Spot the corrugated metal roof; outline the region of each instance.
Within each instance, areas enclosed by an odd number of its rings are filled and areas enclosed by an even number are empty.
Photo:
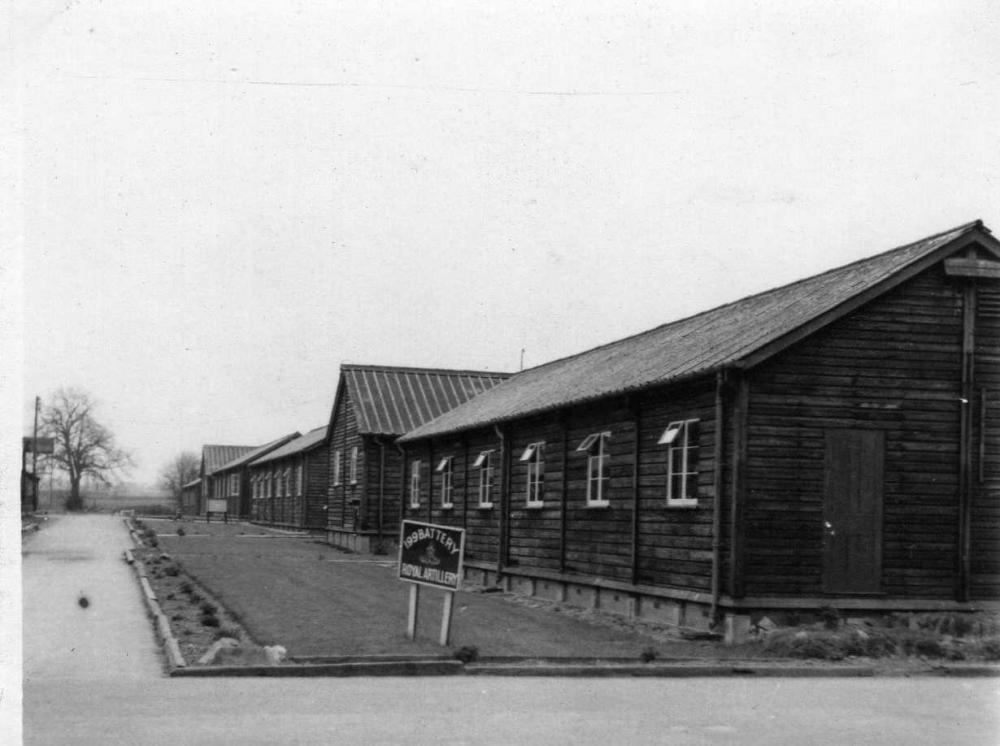
[[[320,444],[325,440],[327,432],[327,425],[314,429],[257,459],[250,463],[254,466],[306,451]]]
[[[255,449],[255,446],[213,445],[204,445],[202,455],[204,466],[204,473],[208,475],[219,469],[223,465]]]
[[[354,365],[346,364],[341,366],[342,382],[353,406],[360,434],[399,435],[433,419],[502,382],[509,377],[509,373]]]
[[[703,374],[735,363],[897,274],[907,267],[975,229],[987,230],[977,221],[815,276],[774,289],[566,358],[518,373],[509,381],[403,436],[402,442],[462,430]]]
[[[250,462],[300,436],[298,431],[282,437],[262,446],[257,447],[218,467],[213,473],[223,472],[243,465]]]

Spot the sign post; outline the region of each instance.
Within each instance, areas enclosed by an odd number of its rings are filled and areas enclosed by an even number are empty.
[[[411,583],[407,632],[407,639],[415,640],[417,630],[419,586],[424,585],[443,589],[445,594],[439,643],[446,647],[449,641],[454,595],[461,586],[465,531],[460,528],[403,520],[401,527],[398,579]]]
[[[222,513],[224,522],[228,524],[228,501],[225,499],[209,498],[207,502],[206,513],[206,523],[210,522],[212,513]]]

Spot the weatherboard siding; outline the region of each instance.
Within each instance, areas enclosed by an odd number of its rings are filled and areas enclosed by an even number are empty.
[[[983,283],[977,287],[975,366],[975,393],[972,401],[974,442],[973,481],[970,540],[971,558],[970,592],[973,599],[1000,598],[1000,474],[1000,282]]]
[[[832,430],[878,431],[885,435],[881,591],[888,596],[955,598],[958,531],[958,479],[962,322],[961,289],[935,267],[852,313],[760,366],[752,372],[750,390],[743,578],[747,595],[822,595],[824,488],[826,433]]]
[[[715,381],[709,378],[690,386],[659,389],[644,393],[638,401],[637,409],[640,419],[639,504],[637,562],[637,583],[706,592],[711,589],[713,504],[715,493],[714,478],[715,408]],[[667,507],[667,448],[657,442],[671,421],[699,419],[697,507]]]
[[[570,409],[567,413],[567,490],[566,515],[565,571],[627,582],[631,580],[632,492],[632,474],[634,459],[634,422],[624,399],[617,398],[611,401],[595,403],[591,406]],[[588,435],[600,432],[610,432],[606,447],[609,457],[607,463],[609,476],[603,497],[609,504],[605,507],[595,507],[587,504],[587,478],[588,454],[575,450]]]
[[[410,509],[409,485],[406,491],[406,517],[466,528],[468,559],[526,571],[536,570],[701,591],[711,587],[714,422],[714,379],[693,387],[657,389],[629,400],[621,397],[500,425],[508,450],[503,453],[499,435],[492,429],[473,430],[457,436],[409,443],[405,475],[408,483],[412,461],[421,460],[420,506]],[[657,442],[671,421],[699,418],[698,506],[669,509],[666,504],[667,448]],[[587,454],[576,450],[585,437],[596,432],[610,432],[606,506],[596,507],[587,504]],[[541,507],[527,506],[527,463],[519,459],[529,444],[545,443],[544,482]],[[493,507],[481,509],[478,504],[479,470],[472,466],[481,450],[494,450],[495,466]],[[435,469],[441,458],[453,458],[453,508],[441,507],[441,475]],[[636,472],[636,420],[640,423],[639,466]],[[638,478],[639,518],[635,521],[636,473]]]
[[[557,571],[561,569],[562,557],[562,514],[563,480],[562,453],[564,429],[560,416],[522,421],[510,430],[511,456],[510,467],[508,564]],[[544,464],[542,486],[541,507],[527,507],[528,463],[519,460],[530,444],[544,442]]]
[[[310,529],[325,529],[326,523],[328,496],[328,479],[329,451],[321,445],[302,454],[304,469],[303,481],[304,501],[304,514],[302,518],[302,527]]]
[[[340,396],[331,422],[332,430],[329,445],[329,498],[327,516],[327,527],[353,530],[355,526],[355,511],[359,509],[365,485],[363,479],[352,485],[350,481],[350,455],[352,446],[359,448],[359,475],[364,474],[363,440],[359,434],[356,416],[349,396]],[[333,462],[334,454],[340,451],[340,484],[334,484],[335,468]]]

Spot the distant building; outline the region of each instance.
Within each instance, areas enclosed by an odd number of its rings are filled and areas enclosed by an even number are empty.
[[[180,510],[183,514],[190,515],[197,515],[200,513],[201,495],[201,486],[202,480],[199,478],[181,486],[181,495]]]
[[[1000,242],[978,221],[831,271],[528,370],[413,429],[398,441],[405,450],[405,485],[392,481],[386,492],[401,491],[405,516],[467,528],[467,573],[479,581],[693,628],[707,628],[724,616],[834,607],[860,611],[972,609],[1000,598]],[[334,421],[350,423],[354,440],[333,439],[338,454],[372,428],[345,409]],[[347,372],[342,379],[343,399],[354,402],[360,385]],[[351,516],[348,502],[338,504],[333,518]],[[361,409],[387,398],[370,394]],[[368,509],[353,520],[372,520]]]
[[[219,466],[205,476],[210,480],[211,492],[209,498],[226,501],[228,515],[232,517],[251,518],[251,494],[249,476],[249,463],[277,449],[301,435],[297,431],[263,445],[242,453],[231,460]]]
[[[195,514],[202,515],[206,512],[207,499],[220,492],[221,488],[216,486],[214,474],[221,467],[239,457],[254,450],[256,446],[236,445],[203,445],[199,477],[200,483],[200,493]]]
[[[40,478],[34,474],[27,470],[22,468],[21,473],[21,514],[29,513],[38,511],[38,495]]]
[[[330,543],[357,551],[376,551],[395,541],[399,532],[404,484],[401,453],[393,442],[399,436],[507,380],[509,374],[501,373],[342,364],[328,431],[329,467],[327,534]]]
[[[325,425],[311,431],[256,459],[248,464],[251,499],[251,515],[254,521],[291,528],[322,530],[326,527],[329,453],[326,443],[327,429]]]

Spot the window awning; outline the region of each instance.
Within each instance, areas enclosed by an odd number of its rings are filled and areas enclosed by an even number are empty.
[[[658,441],[659,444],[664,445],[668,445],[672,444],[683,427],[684,422],[673,422],[668,425]]]

